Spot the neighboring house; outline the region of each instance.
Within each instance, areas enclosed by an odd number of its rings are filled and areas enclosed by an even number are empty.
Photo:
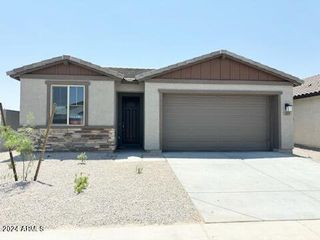
[[[248,59],[225,50],[221,50],[159,69],[140,69],[103,67],[69,56],[62,56],[18,68],[6,73],[21,82],[21,103],[20,124],[24,126],[28,112],[33,112],[39,131],[43,131],[47,123],[49,113],[53,103],[56,103],[56,113],[53,119],[53,127],[49,141],[49,147],[53,150],[113,150],[117,148],[140,147],[146,150],[181,151],[199,150],[208,151],[225,151],[272,150],[290,151],[293,147],[293,117],[289,110],[293,103],[292,88],[302,83],[298,78]]]
[[[303,84],[294,88],[294,139],[295,145],[299,147],[320,149],[320,74],[305,79]]]
[[[9,110],[4,109],[4,117],[6,121],[6,124],[16,130],[19,126],[19,111]],[[0,138],[0,153],[1,151],[5,151],[7,150],[4,146],[2,141]],[[0,115],[0,125],[3,125],[1,114]]]

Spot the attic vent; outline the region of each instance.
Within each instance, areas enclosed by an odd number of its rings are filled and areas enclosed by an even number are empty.
[[[308,86],[309,87],[313,86],[312,85],[311,82]]]

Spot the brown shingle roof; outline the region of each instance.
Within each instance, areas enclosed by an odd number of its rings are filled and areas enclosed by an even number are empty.
[[[105,69],[107,69],[115,71],[120,73],[124,75],[125,78],[135,78],[136,75],[139,74],[151,71],[155,69],[138,68],[130,68],[114,67],[105,67]]]
[[[293,90],[294,98],[308,97],[320,94],[320,74],[317,74],[317,75],[309,77],[304,79],[304,83],[301,85],[296,87],[295,86]]]

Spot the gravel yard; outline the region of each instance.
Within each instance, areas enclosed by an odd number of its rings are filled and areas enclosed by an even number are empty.
[[[104,159],[100,157],[94,158],[90,158],[85,165],[81,165],[77,160],[70,160],[70,157],[45,160],[41,167],[38,182],[21,182],[15,183],[10,179],[10,183],[3,183],[4,179],[0,180],[0,223],[7,225],[31,225],[42,226],[46,228],[92,226],[126,224],[165,224],[199,222],[201,218],[180,183],[177,179],[166,161],[116,161]],[[89,174],[89,187],[82,193],[78,195],[73,192],[74,177],[81,172]],[[0,178],[11,171],[8,167],[8,155],[0,153]],[[143,164],[143,174],[136,174],[136,164]],[[20,174],[22,165],[19,161],[17,170]]]

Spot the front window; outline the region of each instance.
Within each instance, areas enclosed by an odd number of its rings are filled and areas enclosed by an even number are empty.
[[[53,119],[53,124],[72,125],[84,125],[84,90],[85,90],[84,86],[52,86],[52,104],[56,104],[56,110]]]

